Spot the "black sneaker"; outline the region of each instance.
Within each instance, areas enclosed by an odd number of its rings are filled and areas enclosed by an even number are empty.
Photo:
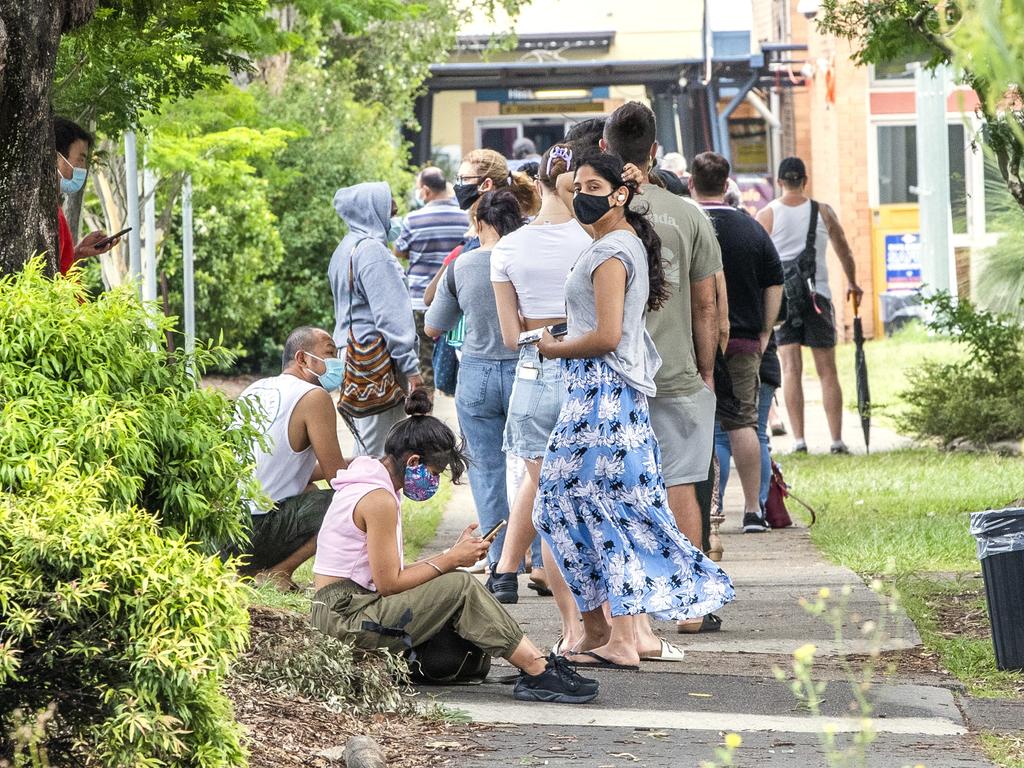
[[[742,529],[744,533],[759,533],[768,531],[769,527],[764,517],[756,513],[748,512],[744,514]]]
[[[839,443],[841,444],[832,445],[830,449],[830,453],[834,455],[850,455],[850,451],[848,447],[845,443]]]
[[[498,602],[505,604],[516,604],[518,601],[518,577],[515,572],[509,573],[496,573],[497,563],[491,565],[489,576],[486,583],[486,587],[494,596]]]
[[[800,443],[795,446],[792,451],[793,454],[808,454],[808,448],[806,443]]]
[[[513,697],[518,700],[550,703],[583,704],[592,700],[598,695],[598,681],[580,676],[564,657],[553,655],[548,656],[546,668],[541,674],[535,676],[521,673],[514,687]]]

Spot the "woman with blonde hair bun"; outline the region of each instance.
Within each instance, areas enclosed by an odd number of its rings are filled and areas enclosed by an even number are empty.
[[[536,214],[540,206],[540,197],[533,182],[527,174],[519,172],[511,172],[505,157],[492,149],[477,149],[470,152],[463,158],[454,187],[455,195],[462,210],[474,209],[476,203],[485,192],[506,188],[514,194],[524,216],[531,217]]]

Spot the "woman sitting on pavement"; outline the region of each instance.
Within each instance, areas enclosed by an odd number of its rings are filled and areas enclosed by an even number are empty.
[[[645,328],[645,313],[661,307],[668,290],[662,261],[660,239],[645,215],[629,207],[637,185],[623,179],[623,163],[618,157],[606,154],[584,158],[575,174],[572,203],[578,222],[592,227],[596,239],[571,270],[565,285],[568,333],[562,341],[545,332],[537,347],[545,358],[564,358],[567,395],[542,465],[534,523],[555,556],[584,620],[584,638],[567,656],[579,666],[636,669],[639,662],[637,619],[643,613],[667,620],[691,619],[715,611],[734,597],[729,577],[681,535],[668,508],[658,446],[650,422],[646,396],[655,394],[654,375],[661,361]],[[610,622],[603,613],[603,603],[610,607]]]
[[[410,416],[393,427],[386,440],[384,458],[358,457],[330,482],[336,492],[318,536],[314,570],[316,592],[312,608],[312,624],[323,633],[352,642],[365,650],[384,648],[399,653],[418,646],[448,628],[491,655],[502,657],[521,670],[513,695],[517,700],[583,704],[597,696],[597,682],[579,676],[562,658],[544,656],[503,608],[474,576],[456,569],[474,564],[488,548],[485,540],[472,535],[472,524],[446,553],[405,566],[403,562],[400,489],[410,500],[427,501],[437,490],[442,472],[448,470],[456,483],[466,469],[466,459],[451,429],[430,414],[430,396],[422,389],[409,394],[405,409]]]

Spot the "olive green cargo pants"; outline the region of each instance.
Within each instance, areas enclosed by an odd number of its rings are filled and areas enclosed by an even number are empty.
[[[509,658],[523,639],[524,633],[503,607],[474,576],[460,570],[439,576],[402,593],[386,596],[370,591],[347,579],[335,582],[317,591],[312,602],[312,624],[321,632],[340,639],[352,640],[357,647],[367,650],[383,648],[399,653],[426,642],[449,624],[459,636],[473,643],[491,656]]]

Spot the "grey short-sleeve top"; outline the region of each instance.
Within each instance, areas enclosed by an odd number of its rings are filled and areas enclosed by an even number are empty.
[[[633,387],[649,396],[656,395],[654,376],[661,365],[661,359],[646,329],[645,317],[649,291],[647,252],[636,234],[619,229],[594,242],[581,256],[570,272],[565,285],[566,306],[569,338],[578,337],[596,329],[597,319],[593,274],[598,267],[610,258],[618,258],[626,268],[627,276],[621,339],[616,349],[601,358]]]

